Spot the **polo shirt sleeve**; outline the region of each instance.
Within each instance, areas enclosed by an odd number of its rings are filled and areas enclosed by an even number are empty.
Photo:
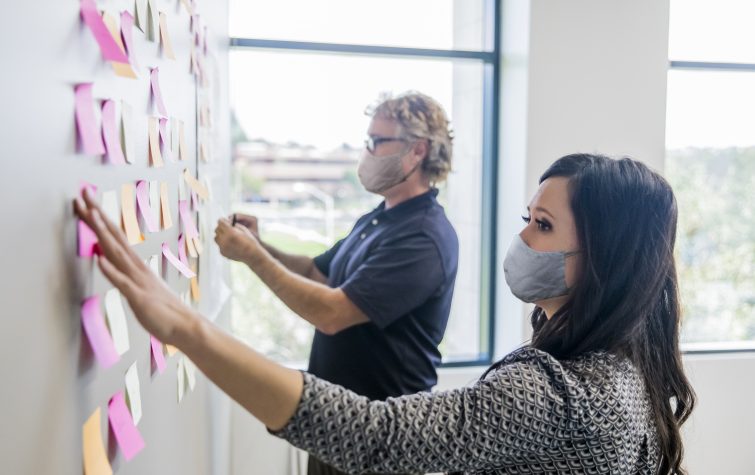
[[[421,305],[440,290],[445,280],[442,260],[435,242],[426,234],[419,233],[383,241],[340,287],[347,296],[372,322],[382,329]]]
[[[345,239],[345,238],[340,240],[334,245],[329,249],[323,253],[317,256],[313,260],[315,265],[320,272],[327,277],[329,277],[330,265],[333,259],[342,245]]]

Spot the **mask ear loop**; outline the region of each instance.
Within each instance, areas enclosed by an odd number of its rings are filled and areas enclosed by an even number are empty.
[[[428,157],[425,157],[418,161],[415,165],[397,184],[400,184],[406,181],[419,167],[425,160]],[[408,153],[411,148],[411,146],[407,151],[402,154],[402,157]]]
[[[583,251],[579,250],[574,251],[566,252],[564,254],[565,259],[567,257],[571,257],[575,255],[579,254]]]

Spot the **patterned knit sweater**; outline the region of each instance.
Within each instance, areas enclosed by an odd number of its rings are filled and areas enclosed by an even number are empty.
[[[295,414],[283,429],[273,433],[331,465],[350,473],[377,472],[461,472],[475,474],[654,474],[660,457],[655,428],[643,380],[629,360],[607,353],[593,353],[571,360],[559,361],[543,351],[525,347],[506,356],[500,366],[472,386],[453,390],[415,394],[376,402],[305,373],[303,395]]]

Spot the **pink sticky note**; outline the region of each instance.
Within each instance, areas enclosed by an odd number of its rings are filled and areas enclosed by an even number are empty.
[[[125,164],[125,159],[121,146],[120,135],[116,120],[115,103],[113,100],[104,100],[102,107],[102,135],[107,153],[110,163],[119,164]]]
[[[162,349],[162,343],[154,336],[150,335],[150,339],[151,351],[153,359],[158,370],[161,374],[166,368],[166,363],[164,355]]]
[[[108,406],[108,415],[111,428],[126,461],[130,461],[135,456],[146,446],[140,433],[134,424],[130,413],[126,405],[123,391],[118,391],[110,400]]]
[[[147,229],[151,232],[155,232],[159,231],[159,225],[152,210],[150,205],[149,188],[149,182],[141,180],[136,183],[136,192],[137,202],[140,213],[144,220],[147,226]]]
[[[121,14],[121,36],[132,66],[137,70],[138,66],[136,59],[136,53],[133,44],[133,36],[134,16],[128,11],[124,10]]]
[[[108,331],[102,314],[100,310],[100,301],[98,296],[93,296],[86,299],[82,304],[81,313],[82,323],[83,327],[96,358],[103,368],[109,368],[118,361],[120,357],[117,352],[111,336]]]
[[[92,95],[92,83],[84,83],[75,85],[75,116],[81,149],[84,153],[96,155],[105,153],[104,146],[100,135],[94,114],[94,107]]]
[[[128,59],[125,54],[118,45],[105,24],[97,8],[94,0],[80,0],[80,14],[82,19],[89,28],[97,41],[104,59],[110,61],[121,63],[128,63]]]
[[[172,156],[170,145],[170,140],[167,133],[167,126],[168,118],[159,118],[159,136],[162,148],[161,151],[163,157],[167,158],[171,162],[175,161]]]
[[[167,111],[163,101],[159,83],[159,73],[158,68],[152,68],[150,75],[151,88],[154,100],[160,114],[167,117]]]
[[[180,261],[189,269],[190,265],[187,255],[186,246],[186,242],[185,238],[183,234],[179,234],[178,243],[178,256]]]
[[[189,209],[188,202],[185,200],[179,200],[179,213],[184,226],[184,230],[187,238],[196,238],[200,236]]]
[[[91,228],[83,221],[79,220],[77,223],[77,232],[78,256],[83,257],[92,257],[101,253],[98,244],[98,238]],[[92,193],[96,193],[97,187],[93,185],[82,181],[80,188],[80,194],[83,194],[84,189],[88,188]]]
[[[186,277],[190,279],[196,276],[196,274],[178,258],[172,253],[167,243],[162,243],[162,253],[165,258],[182,274]]]

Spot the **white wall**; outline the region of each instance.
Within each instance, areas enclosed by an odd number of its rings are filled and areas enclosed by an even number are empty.
[[[657,170],[663,170],[664,153],[669,0],[503,0],[503,73],[501,89],[501,148],[499,172],[499,240],[498,269],[502,269],[503,258],[511,238],[519,229],[522,210],[536,189],[538,176],[558,157],[572,152],[596,152],[612,155],[627,155],[641,160]],[[741,353],[726,355],[685,355],[685,364],[698,396],[698,407],[685,429],[687,465],[692,475],[720,474],[745,475],[755,473],[755,413],[750,402],[755,391],[755,353]],[[269,437],[260,425],[234,407],[233,473],[288,473],[289,459],[286,445]],[[511,296],[499,271],[496,355],[503,355],[529,338],[525,315],[530,310]],[[477,378],[484,368],[441,370],[439,388],[456,387]]]

